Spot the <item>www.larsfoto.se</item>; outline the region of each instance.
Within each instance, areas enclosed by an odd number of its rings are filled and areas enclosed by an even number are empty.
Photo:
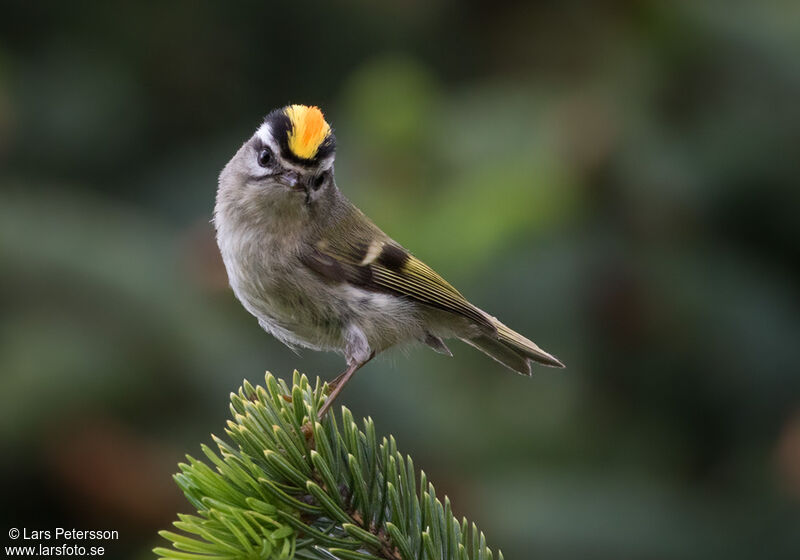
[[[22,557],[33,556],[38,557],[61,556],[83,557],[90,556],[102,556],[106,553],[104,547],[98,546],[85,547],[85,546],[70,544],[65,544],[53,546],[38,544],[39,545],[19,546],[5,546],[6,557],[13,557],[17,556]]]

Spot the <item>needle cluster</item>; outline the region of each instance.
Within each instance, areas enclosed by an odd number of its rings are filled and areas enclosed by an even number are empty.
[[[416,471],[412,459],[399,453],[393,436],[377,438],[373,421],[366,417],[359,428],[347,407],[337,416],[331,411],[320,422],[317,414],[325,399],[327,388],[318,378],[313,389],[306,376],[294,372],[292,389],[267,372],[264,388],[245,381],[237,394],[231,394],[231,417],[225,430],[231,444],[213,435],[218,451],[201,446],[210,464],[189,456],[174,478],[198,514],[180,515],[174,526],[181,532],[163,531],[159,535],[172,542],[172,548],[157,548],[153,551],[162,559],[186,560],[221,559],[397,560],[492,560],[493,554],[475,525],[454,517],[448,497],[441,503],[424,473]]]

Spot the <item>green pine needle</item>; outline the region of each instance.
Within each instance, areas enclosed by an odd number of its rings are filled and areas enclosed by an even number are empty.
[[[231,419],[225,431],[233,445],[213,435],[218,452],[204,445],[200,448],[211,465],[187,455],[187,463],[181,463],[174,479],[198,514],[180,516],[174,525],[181,533],[162,530],[159,534],[172,544],[172,548],[157,547],[153,552],[163,559],[185,560],[288,559],[325,560],[436,560],[493,559],[493,555],[476,525],[454,518],[448,498],[443,505],[423,472],[418,474],[410,457],[401,455],[392,436],[378,441],[372,419],[362,420],[363,432],[344,406],[338,420],[332,411],[320,422],[316,415],[325,398],[326,388],[318,379],[313,389],[305,375],[294,372],[292,389],[267,372],[264,388],[245,381],[238,394],[231,394]]]

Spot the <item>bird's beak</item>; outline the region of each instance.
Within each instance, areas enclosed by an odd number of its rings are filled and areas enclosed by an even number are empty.
[[[294,171],[286,171],[280,174],[279,179],[282,184],[289,188],[299,190],[304,190],[304,185],[302,185],[300,181],[300,177],[298,173]]]

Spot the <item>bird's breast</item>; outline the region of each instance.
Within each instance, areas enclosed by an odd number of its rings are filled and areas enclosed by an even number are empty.
[[[230,284],[236,296],[247,310],[256,317],[264,328],[286,343],[317,348],[336,349],[341,343],[342,320],[343,310],[338,307],[338,299],[331,292],[332,288],[323,282],[301,264],[298,257],[301,241],[291,236],[277,235],[262,231],[259,235],[252,235],[247,231],[233,232],[220,236],[219,245],[228,274]]]

